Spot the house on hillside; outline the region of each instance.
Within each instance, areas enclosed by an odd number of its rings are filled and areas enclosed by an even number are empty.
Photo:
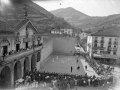
[[[92,32],[86,31],[82,31],[79,35],[80,39],[84,39],[88,37],[87,36]]]
[[[114,26],[107,28],[103,30],[101,30],[88,36],[87,41],[87,52],[89,52],[89,55],[95,59],[101,62],[110,63],[115,63],[120,64],[120,27]]]
[[[53,29],[52,31],[51,29],[51,34],[63,34],[63,31],[62,31],[58,29]]]
[[[61,32],[63,32],[63,34],[67,34],[72,36],[73,32],[73,29],[63,28],[65,29],[60,29]]]

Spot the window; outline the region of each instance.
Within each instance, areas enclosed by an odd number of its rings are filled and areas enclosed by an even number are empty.
[[[104,40],[104,37],[101,37],[101,40]]]
[[[97,43],[96,44],[95,42],[94,47],[97,47]]]
[[[108,46],[108,51],[111,51],[111,45]]]
[[[101,43],[104,43],[104,37],[101,37]]]
[[[111,45],[107,46],[110,47],[111,47]]]
[[[109,38],[109,42],[110,41],[113,39]]]
[[[111,39],[110,37],[109,40],[108,44],[112,44]]]
[[[118,43],[117,39],[115,39],[114,44],[117,45]]]
[[[101,47],[103,47],[103,44],[101,44]]]
[[[101,55],[104,51],[100,51]]]
[[[95,37],[95,40],[97,40],[97,37]]]
[[[108,51],[108,54],[110,54],[110,51]]]
[[[97,43],[97,38],[96,36],[94,42]]]
[[[116,55],[116,52],[113,52],[113,55]]]

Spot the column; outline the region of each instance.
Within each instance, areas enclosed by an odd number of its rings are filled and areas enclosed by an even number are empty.
[[[24,65],[20,65],[22,66],[21,69],[22,67],[21,75],[21,79],[24,75]]]
[[[14,71],[15,70],[11,71],[11,88],[14,88]]]

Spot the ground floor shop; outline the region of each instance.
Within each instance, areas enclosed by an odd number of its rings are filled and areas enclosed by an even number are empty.
[[[116,64],[117,60],[118,59],[107,58],[103,58],[93,57],[95,60],[101,63],[106,64]]]

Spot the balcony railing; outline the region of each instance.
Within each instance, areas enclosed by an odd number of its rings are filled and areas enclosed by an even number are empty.
[[[21,49],[17,51],[13,51],[13,50],[8,53],[7,55],[3,56],[4,57],[4,61],[7,62],[11,62],[9,61],[14,60],[24,56],[29,55],[29,54],[35,52],[33,51],[37,51],[43,48],[42,43],[41,44],[32,46],[26,49],[25,47],[25,49]]]
[[[117,51],[117,47],[116,49],[114,46],[113,51]]]
[[[93,47],[93,50],[104,50],[105,48],[106,47],[102,47],[98,46],[100,47]]]
[[[112,48],[110,47],[108,47],[107,51],[112,51]]]

